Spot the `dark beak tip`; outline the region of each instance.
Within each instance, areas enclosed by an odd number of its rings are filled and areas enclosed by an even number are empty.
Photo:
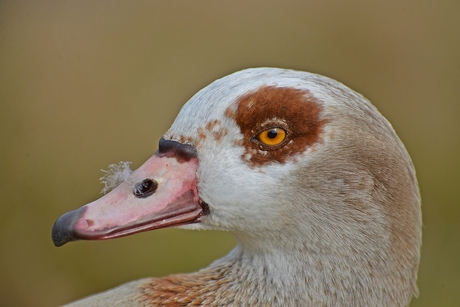
[[[56,247],[59,247],[71,241],[79,240],[74,228],[74,226],[86,210],[84,206],[82,208],[72,211],[66,213],[57,219],[52,228],[52,232],[51,236],[53,242]]]
[[[72,236],[71,232],[67,231],[64,229],[62,229],[62,225],[58,219],[54,224],[52,230],[52,235],[51,233],[53,243],[56,247],[60,247],[68,242],[72,241]]]
[[[60,247],[67,243],[68,242],[70,241],[64,240],[63,239],[56,237],[53,233],[52,239],[55,247]]]

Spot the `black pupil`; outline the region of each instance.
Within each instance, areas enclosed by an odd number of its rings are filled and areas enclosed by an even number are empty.
[[[276,129],[273,129],[269,130],[267,134],[268,138],[273,139],[277,137],[278,133]]]

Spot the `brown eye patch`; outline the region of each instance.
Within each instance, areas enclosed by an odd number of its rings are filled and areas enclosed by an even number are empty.
[[[236,107],[230,105],[225,114],[234,119],[244,135],[243,144],[245,151],[242,158],[250,163],[251,167],[264,165],[273,162],[283,163],[288,159],[305,151],[307,147],[319,141],[321,132],[326,121],[320,118],[321,106],[319,101],[308,91],[287,87],[263,86],[256,90],[237,98]],[[261,132],[269,130],[275,127],[279,127],[287,131],[285,138],[280,146],[271,150],[262,142],[254,142],[254,138],[258,138]]]

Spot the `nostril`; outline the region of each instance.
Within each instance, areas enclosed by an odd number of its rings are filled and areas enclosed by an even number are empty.
[[[136,197],[140,198],[144,198],[149,196],[153,194],[156,190],[158,186],[158,184],[155,180],[147,178],[140,182],[135,184],[133,193]]]

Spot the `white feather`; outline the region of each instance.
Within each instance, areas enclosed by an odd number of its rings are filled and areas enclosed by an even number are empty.
[[[101,191],[102,194],[105,194],[113,189],[128,178],[131,174],[133,172],[130,167],[131,163],[130,161],[121,161],[117,164],[110,164],[107,171],[102,169],[100,170],[106,174],[98,179],[104,184],[104,188]]]

